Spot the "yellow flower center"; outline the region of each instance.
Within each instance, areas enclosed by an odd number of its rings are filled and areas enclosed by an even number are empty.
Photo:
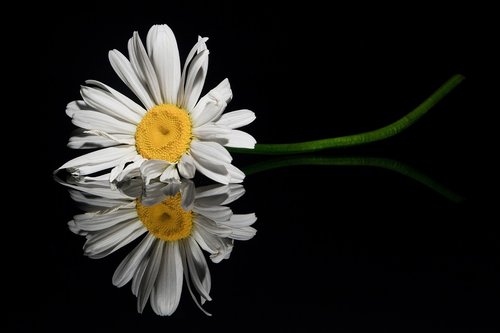
[[[152,234],[157,238],[166,241],[176,241],[186,238],[190,236],[193,224],[193,215],[192,211],[185,211],[181,205],[181,194],[179,192],[174,196],[168,197],[162,202],[152,206],[143,206],[138,199],[136,202],[136,208],[139,218],[151,234]]]
[[[178,162],[184,153],[186,153],[189,149],[192,138],[192,121],[187,111],[172,104],[160,104],[149,110],[138,125],[135,136],[136,144],[136,148],[139,154],[145,158],[150,159],[164,160],[173,163]]]

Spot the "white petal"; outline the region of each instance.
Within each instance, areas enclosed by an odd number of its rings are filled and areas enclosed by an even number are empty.
[[[199,36],[198,41],[193,47],[190,51],[188,55],[184,64],[181,79],[177,100],[179,105],[184,99],[185,92],[184,89],[188,70],[187,70],[195,55],[202,51],[207,49],[206,44],[208,38]]]
[[[111,227],[115,225],[126,221],[133,220],[137,220],[137,213],[134,207],[131,209],[122,209],[105,213],[94,212],[90,213],[79,214],[74,216],[74,220],[77,227],[83,230],[88,231],[94,231],[103,230]]]
[[[164,183],[156,182],[155,183],[151,183],[145,186],[144,189],[141,199],[141,204],[145,206],[152,206],[157,204],[161,202],[165,199],[166,195],[164,194],[162,190],[166,187]],[[173,184],[171,184],[166,185],[169,186]]]
[[[183,180],[180,186],[180,190],[182,199],[182,208],[187,211],[188,211],[192,210],[194,206],[195,192],[195,186],[193,182],[191,181]]]
[[[139,313],[142,313],[156,281],[158,273],[162,260],[163,249],[165,242],[157,240],[153,246],[152,253],[150,259],[142,277],[138,290],[138,299],[137,308]]]
[[[88,177],[83,177],[79,178],[79,182],[74,182],[74,179],[70,179],[73,183],[68,182],[64,182],[59,179],[55,176],[55,180],[61,184],[70,188],[87,193],[94,196],[103,197],[112,200],[122,200],[129,201],[133,199],[117,190],[110,187],[109,174],[105,174],[103,180],[93,181],[88,182],[86,181]]]
[[[251,227],[243,227],[245,228],[240,228],[234,229],[230,237],[235,240],[237,240],[244,241],[249,240],[255,236],[257,231],[255,228]]]
[[[70,138],[68,143],[68,147],[76,149],[86,149],[99,148],[111,146],[115,146],[120,144],[131,145],[135,145],[135,139],[133,135],[127,134],[114,134],[112,135],[100,130],[89,130],[79,129],[74,131],[74,135]]]
[[[146,114],[146,110],[141,106],[133,101],[131,99],[112,88],[106,85],[105,84],[95,80],[86,80],[85,83],[89,85],[94,85],[108,92],[112,95],[113,95],[115,99],[119,101],[129,109],[142,117]]]
[[[113,50],[109,52],[109,60],[113,68],[117,74],[122,80],[134,93],[139,99],[147,109],[151,109],[155,105],[149,94],[146,89],[140,81],[127,58],[121,53],[117,50]]]
[[[118,287],[122,287],[131,280],[134,274],[140,263],[144,258],[147,254],[153,242],[154,238],[151,234],[148,234],[122,261],[115,271],[112,280],[113,284]]]
[[[81,86],[81,94],[85,102],[92,107],[100,112],[125,121],[134,124],[138,124],[141,120],[141,116],[131,110],[126,106],[116,99],[113,95],[108,92],[98,88],[86,87],[88,86]]]
[[[94,212],[102,210],[107,210],[119,207],[125,205],[130,202],[130,199],[117,199],[106,197],[102,197],[91,195],[81,191],[69,190],[70,195],[71,199],[80,204],[81,203],[80,208],[87,212]],[[81,205],[84,205],[83,208]]]
[[[186,79],[184,90],[184,98],[181,105],[185,107],[188,110],[192,110],[195,106],[198,100],[202,90],[205,80],[207,74],[208,64],[208,60],[209,50],[203,50],[195,56],[189,67]]]
[[[136,130],[136,126],[132,124],[119,120],[115,118],[96,111],[78,111],[73,114],[72,120],[73,124],[79,127],[91,130],[100,130],[109,133],[113,133],[134,135]]]
[[[196,225],[198,231],[200,228],[213,235],[222,238],[226,238],[230,236],[232,232],[231,228],[221,223],[218,223],[204,216],[199,215],[193,220]]]
[[[232,250],[233,246],[233,240],[226,238],[221,238],[212,234],[208,232],[202,228],[198,228],[195,230],[193,230],[192,236],[200,246],[203,249],[211,254],[210,257],[213,262],[217,263],[224,259],[228,259]]]
[[[213,220],[226,221],[230,219],[232,215],[232,211],[229,207],[221,206],[210,206],[206,207],[195,205],[193,209],[193,211],[201,215],[209,218]]]
[[[193,133],[194,137],[200,140],[205,141],[213,141],[218,143],[222,145],[226,145],[229,141],[226,137],[231,133],[231,129],[215,125],[214,123],[208,123],[199,127],[193,128]]]
[[[231,130],[230,134],[223,136],[229,141],[224,145],[228,147],[245,148],[253,149],[255,147],[256,141],[251,135],[245,132],[238,130]]]
[[[148,231],[139,220],[135,221],[132,221],[116,225],[104,231],[88,236],[88,239],[85,245],[85,254],[94,259],[100,259],[112,253],[131,242],[146,232]]]
[[[196,167],[196,169],[209,178],[220,183],[224,184],[228,184],[230,180],[230,176],[225,166],[216,164],[208,160],[201,157],[197,157],[193,159],[193,162]]]
[[[226,113],[222,115],[220,119],[215,124],[222,126],[232,129],[238,128],[249,124],[256,119],[254,112],[246,109],[242,109],[244,110],[239,110]]]
[[[75,112],[80,111],[88,110],[89,111],[95,111],[93,108],[88,105],[82,100],[77,100],[71,102],[67,104],[66,108],[66,112],[67,116],[72,117]]]
[[[151,255],[158,241],[153,235],[153,242],[150,247],[146,256],[144,256],[142,260],[139,262],[138,266],[133,275],[131,286],[131,288],[133,295],[137,297],[139,292],[140,287],[144,274],[149,263],[151,259]]]
[[[141,164],[146,160],[139,155],[129,156],[123,159],[116,167],[111,170],[110,175],[110,181],[112,182],[116,181],[120,182],[124,180],[124,179],[131,174],[135,175],[138,174]],[[126,167],[124,166],[129,163]]]
[[[217,121],[232,97],[232,93],[228,79],[224,79],[218,86],[214,88],[201,98],[194,108],[195,109],[190,109],[194,127],[198,127],[210,121]]]
[[[161,265],[158,274],[157,281],[151,295],[151,305],[156,314],[163,315],[170,315],[174,313],[178,306],[182,290],[183,280],[183,269],[178,242],[167,242],[164,247]]]
[[[184,154],[181,158],[178,164],[178,170],[181,176],[187,179],[190,179],[194,177],[196,170],[193,159],[190,155],[186,154]]]
[[[230,183],[242,183],[245,177],[245,174],[239,169],[233,165],[231,164],[229,164],[225,165],[230,177]]]
[[[203,254],[200,248],[193,238],[189,238],[184,242],[186,250],[186,257],[189,269],[189,275],[191,276],[191,280],[197,291],[204,300],[211,301],[210,293],[211,285],[211,278],[209,269],[207,263]]]
[[[114,167],[119,164],[120,160],[128,155],[136,154],[135,151],[135,147],[125,146],[119,146],[115,147],[111,147],[102,149],[80,156],[65,163],[54,172],[56,172],[62,169],[68,169],[69,171],[78,175],[84,175]]]
[[[180,182],[180,179],[179,174],[177,170],[176,164],[170,164],[164,171],[160,177],[160,182],[176,183]]]
[[[147,86],[151,96],[156,104],[162,104],[163,101],[157,75],[140,38],[138,32],[134,32],[128,43],[129,57],[133,68],[145,86]]]
[[[215,142],[205,142],[197,140],[193,140],[191,143],[191,153],[195,159],[199,157],[212,161],[212,162],[220,164],[220,162],[226,163],[230,163],[232,160],[230,153],[221,145]]]
[[[228,194],[229,196],[227,200],[222,203],[224,205],[230,204],[231,203],[238,199],[245,194],[245,190],[243,186],[240,184],[229,184],[228,187],[229,187]]]
[[[170,164],[165,161],[161,160],[146,160],[141,166],[141,175],[142,175],[146,185],[150,183],[151,180],[156,178],[160,176]]]
[[[179,53],[175,37],[171,29],[166,25],[154,25],[149,31],[147,37],[147,48],[149,55],[158,77],[158,79],[162,94],[164,103],[177,104],[177,95],[180,83],[181,74]]]
[[[82,131],[76,135],[70,137],[67,146],[73,149],[89,149],[102,148],[106,147],[119,145],[120,143],[105,137],[96,135],[95,134],[85,133]]]

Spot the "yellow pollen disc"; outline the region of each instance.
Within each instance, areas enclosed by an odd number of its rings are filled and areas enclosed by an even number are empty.
[[[192,138],[192,124],[191,119],[187,111],[172,104],[160,104],[149,110],[138,125],[135,136],[136,142],[136,148],[139,154],[145,158],[150,159],[164,160],[173,163],[178,162],[184,153],[186,153],[189,149]]]
[[[169,197],[160,203],[152,206],[145,206],[140,203],[138,199],[136,202],[136,208],[139,218],[151,234],[152,234],[157,238],[166,241],[176,241],[186,238],[190,236],[193,224],[193,215],[192,211],[185,211],[181,205],[181,194],[177,193],[175,196]]]

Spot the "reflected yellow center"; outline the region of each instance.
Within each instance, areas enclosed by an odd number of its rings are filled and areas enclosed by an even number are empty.
[[[172,104],[160,104],[149,110],[138,125],[135,136],[136,144],[136,148],[139,154],[145,158],[150,159],[164,160],[173,163],[178,162],[184,153],[188,152],[192,138],[192,124],[191,119],[187,111]]]
[[[176,241],[186,238],[190,236],[193,224],[193,215],[192,211],[185,211],[181,205],[181,194],[179,192],[174,196],[168,197],[162,202],[152,206],[143,206],[138,199],[136,202],[136,208],[139,218],[151,234],[152,234],[157,238],[166,241]]]

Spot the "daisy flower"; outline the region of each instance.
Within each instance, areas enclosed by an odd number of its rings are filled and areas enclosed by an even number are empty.
[[[179,304],[184,279],[192,298],[204,313],[208,314],[201,306],[206,301],[210,301],[211,278],[208,266],[202,249],[209,253],[212,261],[216,263],[229,257],[233,247],[234,240],[247,240],[253,237],[257,231],[251,226],[256,220],[255,214],[234,214],[227,205],[241,197],[245,192],[243,186],[239,184],[224,185],[220,184],[195,188],[194,183],[188,180],[166,185],[160,182],[153,182],[144,189],[142,180],[131,182],[120,188],[123,192],[112,188],[108,174],[97,177],[85,177],[71,180],[63,184],[71,188],[70,195],[87,212],[75,216],[68,224],[72,232],[85,236],[84,254],[94,259],[103,258],[137,239],[142,238],[134,249],[124,258],[115,271],[112,281],[115,286],[121,287],[131,281],[132,292],[137,298],[137,309],[141,314],[149,299],[152,309],[159,315],[172,315]],[[144,193],[137,200],[133,197],[139,193]]]
[[[224,184],[242,182],[245,174],[231,164],[232,158],[225,147],[254,148],[256,141],[251,135],[236,129],[252,122],[256,118],[251,110],[239,110],[222,114],[233,95],[227,78],[201,98],[200,97],[207,72],[209,52],[206,45],[207,38],[200,37],[189,53],[182,69],[176,39],[171,29],[166,25],[155,25],[149,30],[145,47],[136,31],[128,43],[129,60],[118,50],[109,51],[109,60],[116,73],[135,95],[142,105],[101,82],[90,80],[81,89],[82,100],[74,101],[68,104],[66,112],[76,126],[82,129],[69,139],[68,147],[77,149],[94,148],[100,149],[68,161],[57,170],[65,169],[77,176],[83,176],[110,169],[110,181],[118,181],[139,174],[148,182],[156,177],[165,182],[177,182],[182,177],[188,179],[193,178],[196,170],[215,181]]]

